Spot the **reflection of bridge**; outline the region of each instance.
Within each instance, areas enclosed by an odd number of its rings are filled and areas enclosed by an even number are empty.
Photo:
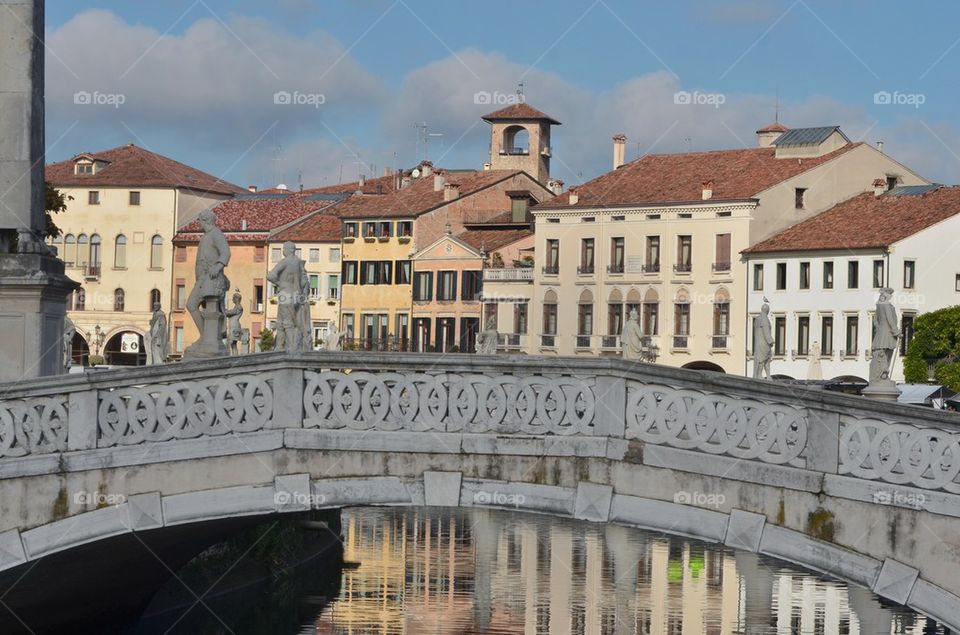
[[[734,377],[600,359],[364,354],[310,354],[291,356],[277,353],[39,380],[4,386],[0,415],[0,571],[104,538],[233,517],[352,505],[425,505],[498,506],[640,527],[694,537],[787,560],[852,582],[953,626],[960,627],[960,557],[955,529],[960,510],[960,429],[950,414]]]

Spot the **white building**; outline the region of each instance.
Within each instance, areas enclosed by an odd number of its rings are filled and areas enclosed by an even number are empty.
[[[797,379],[819,379],[854,378],[866,381],[869,366],[873,315],[879,289],[888,285],[895,291],[892,301],[900,314],[903,334],[900,354],[904,356],[913,332],[913,321],[918,314],[960,304],[960,188],[934,185],[898,187],[885,192],[886,184],[878,180],[875,192],[861,194],[743,251],[748,271],[748,329],[752,332],[752,320],[759,313],[765,297],[769,301],[775,344],[771,373]],[[902,359],[895,360],[892,379],[903,381]],[[753,374],[752,350],[747,352],[747,373]]]

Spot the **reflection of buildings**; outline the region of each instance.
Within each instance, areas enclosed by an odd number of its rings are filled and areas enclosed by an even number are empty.
[[[361,562],[359,568],[344,571],[341,595],[317,621],[317,633],[386,634],[522,633],[560,635],[617,635],[631,633],[655,635],[710,634],[834,634],[925,633],[925,618],[882,608],[872,593],[796,571],[751,553],[733,552],[680,538],[661,538],[623,527],[585,524],[478,509],[470,512],[423,509],[402,511],[363,509],[344,511],[345,559]]]

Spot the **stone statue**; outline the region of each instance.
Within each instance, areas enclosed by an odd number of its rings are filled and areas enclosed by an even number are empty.
[[[269,272],[267,277],[278,289],[278,315],[276,345],[275,349],[293,352],[312,349],[312,345],[308,347],[309,339],[304,337],[305,329],[309,329],[309,280],[303,261],[297,257],[294,243],[289,241],[283,244],[283,259]]]
[[[809,363],[807,375],[807,380],[819,380],[823,379],[822,368],[820,359],[821,353],[821,348],[818,342],[814,341],[810,347],[808,356],[809,358]]]
[[[621,336],[622,358],[626,360],[641,360],[643,357],[643,345],[644,343],[642,330],[638,322],[638,313],[635,308],[630,310],[628,319],[622,330]]]
[[[241,352],[238,347],[243,335],[243,329],[240,322],[243,311],[241,301],[242,297],[239,289],[236,289],[232,296],[233,306],[225,311],[224,314],[227,319],[227,328],[226,333],[227,345],[230,355],[237,355]]]
[[[72,355],[73,341],[76,331],[75,325],[70,318],[65,316],[64,321],[63,344],[63,362],[64,372],[68,372],[72,366],[73,360]]]
[[[339,331],[335,323],[331,323],[329,327],[327,336],[324,345],[325,350],[330,351],[338,351],[342,350],[342,341],[344,334]]]
[[[767,379],[771,379],[770,363],[773,353],[774,340],[770,320],[768,316],[770,309],[769,304],[765,302],[762,306],[760,315],[754,318],[753,341],[754,369],[753,378],[762,379],[765,375]]]
[[[887,287],[880,290],[880,294],[876,306],[876,310],[873,320],[873,326],[874,334],[871,346],[872,356],[869,371],[870,385],[883,381],[889,381],[890,374],[894,353],[897,347],[900,336],[900,331],[896,309],[890,302],[893,290]]]
[[[230,260],[230,249],[224,234],[216,225],[216,215],[210,210],[205,210],[197,217],[204,232],[199,243],[195,266],[195,285],[187,300],[187,308],[200,332],[200,339],[185,350],[184,357],[188,359],[222,356],[228,353],[222,339],[224,316],[224,296],[231,283],[223,272]]]
[[[486,328],[476,335],[476,353],[482,355],[496,355],[499,336],[496,326],[495,318],[491,317],[487,322]]]
[[[148,364],[161,364],[166,362],[169,354],[169,333],[167,319],[161,308],[161,304],[157,302],[153,304],[153,314],[150,323],[148,336],[147,361]]]

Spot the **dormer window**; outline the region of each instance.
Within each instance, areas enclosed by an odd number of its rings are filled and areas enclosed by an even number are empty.
[[[82,162],[75,164],[75,174],[80,175],[90,175],[94,174],[94,164],[91,162]]]
[[[795,188],[795,209],[805,209],[805,197],[807,188]]]
[[[886,175],[886,185],[887,191],[897,187],[898,181],[898,177],[894,175]]]

